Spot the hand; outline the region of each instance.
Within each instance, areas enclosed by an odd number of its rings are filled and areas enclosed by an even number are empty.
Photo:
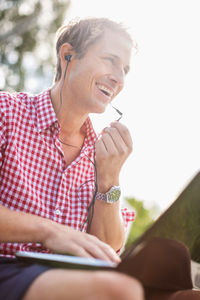
[[[101,259],[107,261],[111,261],[116,263],[120,263],[120,258],[113,249],[113,248],[101,241],[96,237],[92,235],[85,233],[77,231],[67,226],[52,222],[52,227],[50,233],[45,239],[45,240],[42,244],[47,248],[56,253],[69,254],[89,258],[96,258]]]
[[[121,123],[116,121],[116,122],[111,123],[111,127],[108,127],[104,129],[101,139],[96,142],[96,155],[95,159],[96,161],[97,173],[98,191],[104,193],[108,191],[112,185],[119,185],[119,175],[122,167],[127,158],[132,151],[132,140],[129,132],[126,126]]]

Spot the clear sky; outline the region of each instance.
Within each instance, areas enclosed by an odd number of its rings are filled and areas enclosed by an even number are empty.
[[[137,55],[133,57],[131,66],[132,70],[128,75],[126,85],[124,90],[113,103],[124,113],[123,122],[129,127],[134,143],[134,148],[133,152],[123,168],[120,180],[124,196],[132,196],[145,201],[146,206],[157,204],[162,210],[170,205],[188,182],[200,169],[200,86],[199,82],[200,76],[200,35],[199,0],[125,0],[121,1],[111,0],[71,0],[71,7],[66,16],[66,22],[75,17],[107,17],[125,24],[128,28],[133,38],[137,41],[139,50]],[[100,130],[116,118],[109,108],[103,116],[97,116],[93,117],[95,129]]]

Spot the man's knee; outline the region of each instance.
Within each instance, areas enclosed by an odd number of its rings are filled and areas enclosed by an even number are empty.
[[[115,272],[96,272],[95,276],[105,293],[108,298],[109,299],[122,300],[120,299],[127,300],[143,300],[144,298],[144,293],[143,288],[140,282],[134,278],[131,277],[124,274],[119,273]]]
[[[103,271],[82,271],[62,270],[56,269],[58,270],[49,270],[37,278],[33,283],[24,298],[24,300],[31,300],[35,299],[44,300],[57,299],[61,300],[66,299],[86,299],[98,300],[102,299],[111,300],[143,300],[143,289],[140,283],[135,279],[122,273]],[[79,289],[77,289],[77,284],[78,282]]]

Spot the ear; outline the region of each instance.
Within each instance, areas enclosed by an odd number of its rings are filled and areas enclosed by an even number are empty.
[[[64,63],[65,65],[66,63],[66,56],[71,56],[71,60],[70,58],[71,61],[74,55],[73,47],[68,43],[65,43],[61,46],[59,54],[61,65]]]

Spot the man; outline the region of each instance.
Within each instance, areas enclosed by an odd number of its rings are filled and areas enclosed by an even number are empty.
[[[2,92],[0,98],[0,178],[1,182],[0,207],[0,254],[0,299],[22,299],[26,300],[37,299],[128,299],[143,299],[143,289],[138,281],[130,277],[118,273],[64,270],[35,265],[27,265],[17,262],[13,257],[15,252],[20,249],[30,251],[49,251],[59,253],[69,253],[85,257],[93,257],[116,262],[121,261],[116,253],[122,246],[124,241],[124,225],[135,216],[120,210],[120,202],[119,173],[132,148],[132,141],[128,129],[122,124],[116,121],[103,131],[102,135],[97,138],[89,118],[89,113],[103,113],[108,105],[123,88],[125,77],[129,69],[132,45],[131,38],[120,25],[106,19],[87,19],[64,27],[59,35],[56,47],[58,60],[54,86],[38,95],[29,95],[25,93],[13,94]]]

